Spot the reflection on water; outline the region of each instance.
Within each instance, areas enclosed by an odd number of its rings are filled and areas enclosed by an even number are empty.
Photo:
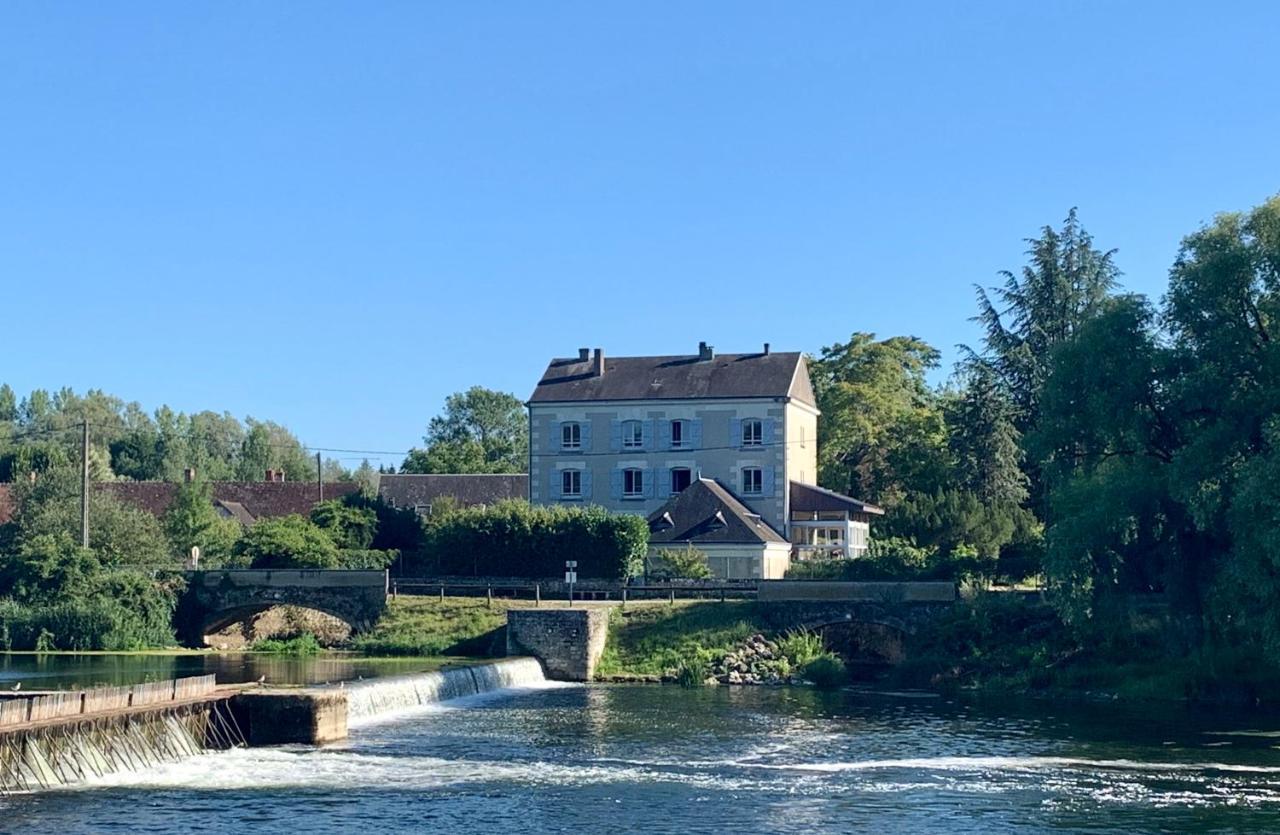
[[[264,676],[269,684],[318,684],[431,670],[459,659],[378,658],[338,655],[301,657],[246,653],[152,654],[54,654],[0,653],[0,689],[10,689],[20,683],[24,690],[72,689],[104,685],[120,685],[213,673],[222,684],[255,681]]]
[[[202,832],[239,832],[249,820],[258,828],[296,831],[655,832],[1057,832],[1280,831],[1280,756],[1274,747],[1280,723],[1273,717],[1238,717],[1166,707],[1133,709],[1046,703],[988,704],[854,692],[823,694],[801,689],[594,686],[546,688],[432,706],[357,730],[346,744],[320,749],[248,749],[199,757],[144,773],[115,775],[79,791],[0,799],[0,818],[15,830],[96,831],[106,827],[168,831],[188,828],[195,808]]]

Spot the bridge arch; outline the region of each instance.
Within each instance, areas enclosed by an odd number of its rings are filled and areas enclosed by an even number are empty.
[[[205,636],[276,606],[291,605],[324,613],[347,623],[354,634],[369,630],[386,609],[386,572],[373,571],[273,569],[269,570],[222,570],[187,572],[188,587],[179,606],[176,623],[180,638],[189,646],[202,646]]]

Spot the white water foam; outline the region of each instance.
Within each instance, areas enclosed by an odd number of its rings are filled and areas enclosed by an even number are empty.
[[[345,686],[348,703],[348,727],[353,728],[399,719],[426,710],[437,709],[446,702],[463,707],[463,700],[512,692],[566,686],[560,683],[546,681],[540,662],[532,658],[514,658],[481,665],[454,667],[431,672],[366,680]]]

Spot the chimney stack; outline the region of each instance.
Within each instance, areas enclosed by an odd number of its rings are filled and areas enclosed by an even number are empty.
[[[699,342],[699,353],[698,355],[699,361],[708,361],[714,359],[714,347],[709,345],[704,341]]]
[[[274,469],[268,468],[265,472],[265,478],[266,482],[275,482],[275,473]]]
[[[183,472],[184,482],[189,484],[194,482],[196,473],[195,468],[185,468]]]
[[[763,345],[763,354],[767,356],[770,354],[770,343],[766,342]]]
[[[602,348],[596,347],[594,353],[594,366],[593,370],[594,376],[598,377],[603,376],[605,369],[605,362],[604,353]]]
[[[279,483],[285,482],[285,472],[281,469],[275,471],[275,481]]]
[[[578,362],[585,363],[590,361],[590,349],[584,347],[578,349]]]

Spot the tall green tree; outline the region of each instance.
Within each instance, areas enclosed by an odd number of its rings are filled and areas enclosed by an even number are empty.
[[[527,471],[529,442],[527,420],[522,402],[514,395],[477,386],[463,392],[450,395],[446,400],[444,412],[430,421],[424,440],[425,448],[411,450],[401,469],[408,473],[519,473]]]
[[[180,485],[162,520],[164,530],[169,542],[174,560],[178,563],[189,558],[192,547],[200,547],[202,566],[215,567],[222,564],[231,556],[235,544],[244,531],[238,521],[220,516],[213,506],[211,486],[206,482],[194,481]]]

